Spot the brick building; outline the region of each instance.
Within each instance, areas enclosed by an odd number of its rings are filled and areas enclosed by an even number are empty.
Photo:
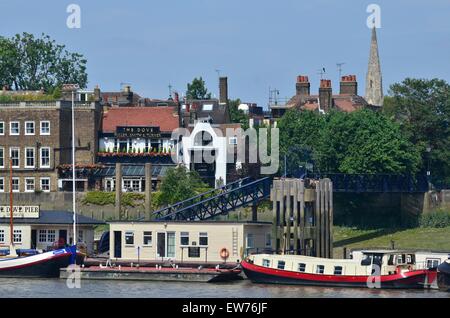
[[[72,129],[71,118],[71,112],[72,102],[64,100],[47,102],[43,101],[12,102],[0,103],[0,192],[9,192],[9,175],[10,161],[12,162],[13,176],[13,192],[51,192],[66,187],[66,180],[58,179],[58,166],[72,163],[71,154],[71,133]],[[97,132],[100,126],[101,116],[101,108],[99,102],[76,101],[75,106],[75,125],[76,164],[81,165],[94,165],[98,145],[97,138]],[[86,187],[85,180],[78,180],[77,187],[82,188]]]

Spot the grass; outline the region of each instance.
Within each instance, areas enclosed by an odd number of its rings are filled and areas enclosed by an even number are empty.
[[[423,228],[401,229],[375,229],[365,230],[354,228],[334,226],[334,239],[335,255],[342,255],[342,247],[347,247],[348,250],[353,249],[380,248],[391,248],[391,241],[394,241],[396,249],[406,249],[442,251],[446,252],[450,251],[450,227],[438,228]]]

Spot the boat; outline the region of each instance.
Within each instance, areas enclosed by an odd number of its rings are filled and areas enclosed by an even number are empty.
[[[253,283],[284,284],[317,286],[342,287],[379,288],[402,289],[419,289],[426,288],[426,284],[430,271],[426,268],[422,268],[415,263],[415,257],[414,253],[402,255],[391,251],[364,251],[362,260],[348,259],[330,259],[296,255],[283,255],[261,254],[250,255],[241,262],[244,273]]]
[[[450,259],[447,260],[438,266],[438,283],[439,289],[449,292],[450,292]]]

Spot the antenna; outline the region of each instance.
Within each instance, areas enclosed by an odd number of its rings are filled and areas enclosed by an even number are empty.
[[[342,66],[346,64],[345,62],[340,62],[342,63],[336,63],[337,68],[339,73],[339,80],[341,79],[342,73]]]
[[[169,99],[173,98],[172,97],[172,86],[169,82],[168,89],[169,87]]]
[[[319,74],[321,78],[322,79],[323,79],[323,75],[327,74],[326,73],[325,67],[321,67],[323,68],[319,69],[317,74]]]

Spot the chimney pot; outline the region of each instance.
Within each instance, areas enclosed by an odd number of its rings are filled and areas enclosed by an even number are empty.
[[[310,84],[308,78],[308,76],[298,75],[300,76],[297,76],[296,90],[296,94],[304,97],[310,95]]]
[[[346,75],[348,76],[344,76],[341,78],[340,89],[340,94],[344,94],[357,95],[357,84],[356,75]]]

